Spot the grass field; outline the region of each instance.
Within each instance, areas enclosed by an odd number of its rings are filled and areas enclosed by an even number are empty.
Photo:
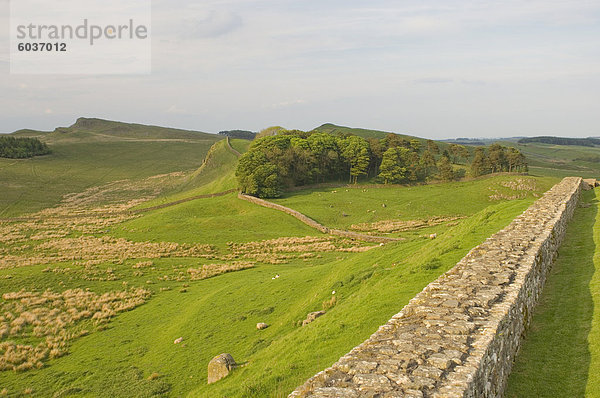
[[[392,236],[399,236],[407,238],[416,237],[425,233],[433,233],[446,225],[455,223],[461,218],[482,210],[497,200],[535,198],[555,184],[558,180],[552,177],[542,178],[535,178],[524,176],[506,175],[504,176],[485,177],[470,181],[407,187],[365,186],[331,188],[306,190],[287,194],[282,198],[272,201],[292,208],[305,214],[324,225],[342,229],[352,229],[360,224],[370,224],[389,220],[404,221],[429,220],[434,217],[442,219],[439,225],[430,226],[426,225],[421,229],[413,228],[405,232],[392,233]],[[444,223],[444,219],[451,220]]]
[[[600,149],[593,147],[578,146],[556,145],[536,143],[519,144],[515,142],[501,142],[502,145],[513,146],[520,150],[527,158],[531,175],[550,176],[561,178],[569,176],[580,176],[584,178],[597,178],[600,174]]]
[[[312,189],[291,192],[276,201],[304,213],[327,226],[406,238],[402,241],[381,246],[328,236],[307,227],[291,216],[237,199],[236,193],[178,203],[172,202],[235,188],[236,157],[220,138],[193,132],[81,119],[73,127],[49,133],[22,131],[17,135],[40,136],[51,144],[54,154],[14,164],[0,159],[0,187],[13,188],[0,198],[3,208],[0,229],[0,396],[105,397],[189,396],[194,397],[282,397],[368,337],[424,287],[489,236],[506,225],[559,179],[551,173],[546,177],[497,175],[464,182],[418,186],[366,186]],[[227,378],[212,385],[206,385],[207,365],[212,356],[229,351],[242,366]],[[309,312],[324,309],[328,313],[306,326],[299,325]],[[248,149],[249,141],[231,140],[232,146],[241,153]],[[271,325],[265,330],[256,330],[258,321]],[[5,219],[16,214],[25,217],[19,220]]]
[[[37,136],[49,145],[52,154],[25,160],[0,159],[0,217],[5,218],[36,211],[58,204],[63,195],[73,192],[79,192],[94,186],[125,179],[137,180],[160,174],[198,169],[211,145],[222,138],[215,135],[151,127],[148,134],[143,133],[143,126],[107,122],[92,124],[88,129],[76,124],[72,127],[49,133],[26,131],[16,135]]]
[[[411,203],[419,203],[419,217],[459,210],[463,217],[455,224],[438,227],[438,240],[418,238],[361,252],[366,246],[327,238],[287,215],[238,200],[234,194],[188,202],[142,214],[132,219],[105,220],[113,210],[109,207],[97,220],[87,213],[71,220],[69,231],[60,222],[81,203],[82,208],[94,209],[83,194],[65,205],[65,210],[47,214],[38,221],[6,223],[16,241],[0,244],[3,253],[16,256],[13,261],[37,259],[43,263],[0,268],[1,294],[20,292],[23,296],[48,289],[56,293],[88,288],[93,294],[123,295],[141,291],[143,304],[132,310],[110,314],[100,324],[86,317],[64,328],[74,336],[65,339],[55,359],[40,359],[38,370],[0,372],[0,387],[15,396],[30,388],[40,396],[93,396],[147,396],[152,395],[214,397],[240,396],[251,397],[283,396],[311,375],[325,367],[367,337],[433,279],[456,263],[468,250],[505,225],[535,200],[551,181],[539,179],[533,191],[519,191],[519,184],[505,184],[519,176],[499,176],[471,182],[470,188],[448,198],[441,213],[434,211],[445,186],[395,187],[371,191],[356,208],[388,200],[386,209],[412,211]],[[229,352],[245,366],[223,381],[209,386],[205,385],[207,361],[221,352]],[[247,269],[197,281],[194,276],[206,267],[221,266],[225,273],[229,265]],[[327,314],[305,328],[297,325],[308,312],[329,307]],[[27,327],[9,338],[25,345],[40,341]],[[89,236],[86,244],[97,248],[83,253],[70,249],[81,235]],[[262,243],[243,243],[284,236],[312,237]],[[298,192],[283,200],[293,201],[319,192]],[[308,213],[330,209],[326,203],[316,201]],[[27,301],[22,311],[37,311],[41,309]],[[259,332],[254,326],[259,322],[269,323],[270,328]],[[226,154],[217,144],[214,155],[225,160]],[[503,187],[503,195],[492,198],[497,187]],[[211,164],[222,169],[228,162],[215,162]],[[65,256],[76,256],[76,261],[60,260]],[[172,342],[182,336],[182,345]],[[330,194],[342,202],[347,198]]]
[[[174,189],[166,190],[160,195],[154,199],[143,203],[138,208],[144,208],[156,206],[199,195],[217,193],[237,188],[237,180],[235,176],[235,171],[237,164],[237,156],[227,149],[226,142],[224,139],[214,144],[209,151],[204,162],[198,169],[184,177]],[[246,140],[231,139],[231,144],[234,149],[241,153],[246,152],[251,142]]]
[[[531,325],[515,364],[509,380],[506,397],[600,397],[600,295],[600,253],[598,249],[600,242],[600,214],[598,214],[598,201],[600,194],[597,190],[585,192],[582,198],[583,207],[578,208],[569,227],[558,257],[549,276]]]

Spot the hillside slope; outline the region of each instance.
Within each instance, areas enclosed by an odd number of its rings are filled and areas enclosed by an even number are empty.
[[[562,178],[568,176],[579,176],[585,178],[598,178],[600,175],[600,148],[596,147],[568,145],[560,145],[541,143],[536,142],[530,143],[520,143],[504,141],[500,141],[501,145],[514,146],[526,156],[531,175],[549,176]]]
[[[73,126],[66,128],[59,128],[52,132],[25,130],[14,133],[15,136],[37,137],[48,145],[52,151],[50,155],[24,160],[0,159],[0,218],[11,217],[34,211],[57,204],[63,195],[74,192],[80,192],[91,187],[125,179],[142,179],[155,175],[195,169],[201,166],[206,154],[213,143],[223,138],[210,134],[150,126],[81,118]]]

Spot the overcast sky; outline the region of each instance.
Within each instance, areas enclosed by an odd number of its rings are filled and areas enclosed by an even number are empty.
[[[363,0],[226,0],[222,1],[154,0],[152,30],[152,72],[149,76],[9,75],[8,0],[0,2],[0,54],[0,131],[7,132],[22,128],[51,129],[72,124],[77,117],[85,116],[214,132],[227,129],[259,130],[272,124],[308,130],[326,122],[405,133],[430,138],[519,136],[524,135],[600,136],[600,0],[437,0]]]

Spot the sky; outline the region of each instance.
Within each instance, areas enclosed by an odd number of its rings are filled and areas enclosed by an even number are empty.
[[[579,137],[600,136],[600,1],[572,0],[363,0],[201,0],[152,0],[152,72],[148,75],[25,75],[9,74],[9,0],[0,0],[0,97],[0,133],[25,128],[47,130],[70,125],[83,116],[212,132],[233,129],[259,130],[274,125],[307,130],[326,123],[383,130],[429,138],[534,136],[547,135]]]

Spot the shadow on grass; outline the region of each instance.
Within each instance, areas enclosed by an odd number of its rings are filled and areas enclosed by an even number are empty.
[[[595,269],[593,259],[596,248],[593,237],[598,205],[594,191],[588,191],[583,194],[580,203],[569,226],[557,259],[549,275],[531,324],[516,360],[509,378],[505,398],[538,397],[585,397],[591,358],[588,339],[592,325],[594,306],[590,285]]]

